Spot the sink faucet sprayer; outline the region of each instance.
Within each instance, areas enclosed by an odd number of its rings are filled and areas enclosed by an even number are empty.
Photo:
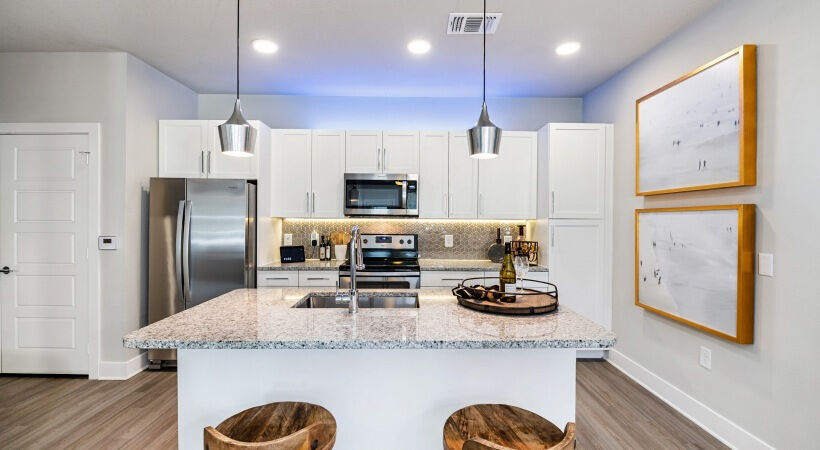
[[[357,225],[352,228],[350,246],[350,275],[351,287],[349,293],[340,295],[340,300],[345,297],[349,297],[349,313],[354,313],[358,312],[358,293],[356,277],[357,277],[357,271],[366,269],[363,261],[362,246],[360,231],[359,226]]]

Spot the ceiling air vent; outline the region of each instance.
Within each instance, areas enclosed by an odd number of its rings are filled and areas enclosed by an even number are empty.
[[[485,30],[482,28],[483,18],[483,13],[450,13],[447,30],[447,34],[481,34]],[[487,34],[494,34],[504,13],[487,13],[486,30]]]

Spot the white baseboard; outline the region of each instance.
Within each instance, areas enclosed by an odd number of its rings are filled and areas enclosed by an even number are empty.
[[[660,399],[728,446],[735,449],[760,449],[773,450],[775,448],[733,422],[647,369],[617,350],[610,349],[606,359],[609,363],[634,380]]]
[[[148,360],[147,353],[142,353],[126,361],[100,361],[99,374],[99,380],[126,380],[147,368],[148,364]]]

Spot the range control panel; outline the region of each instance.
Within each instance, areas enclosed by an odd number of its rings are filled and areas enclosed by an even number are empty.
[[[363,249],[384,249],[407,250],[413,250],[417,248],[417,235],[413,234],[401,235],[385,235],[363,234],[361,236]]]

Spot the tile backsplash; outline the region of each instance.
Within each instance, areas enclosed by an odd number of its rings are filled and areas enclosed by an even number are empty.
[[[452,259],[486,259],[489,246],[495,242],[497,228],[501,229],[502,238],[506,234],[516,237],[519,224],[524,225],[525,221],[456,221],[413,219],[367,219],[283,219],[282,234],[293,234],[293,245],[304,245],[307,258],[315,258],[317,253],[315,249],[310,248],[310,233],[315,230],[319,235],[329,236],[331,232],[349,232],[354,225],[358,224],[364,234],[418,234],[419,258]],[[453,247],[447,248],[444,244],[444,237],[447,233],[453,235]]]

